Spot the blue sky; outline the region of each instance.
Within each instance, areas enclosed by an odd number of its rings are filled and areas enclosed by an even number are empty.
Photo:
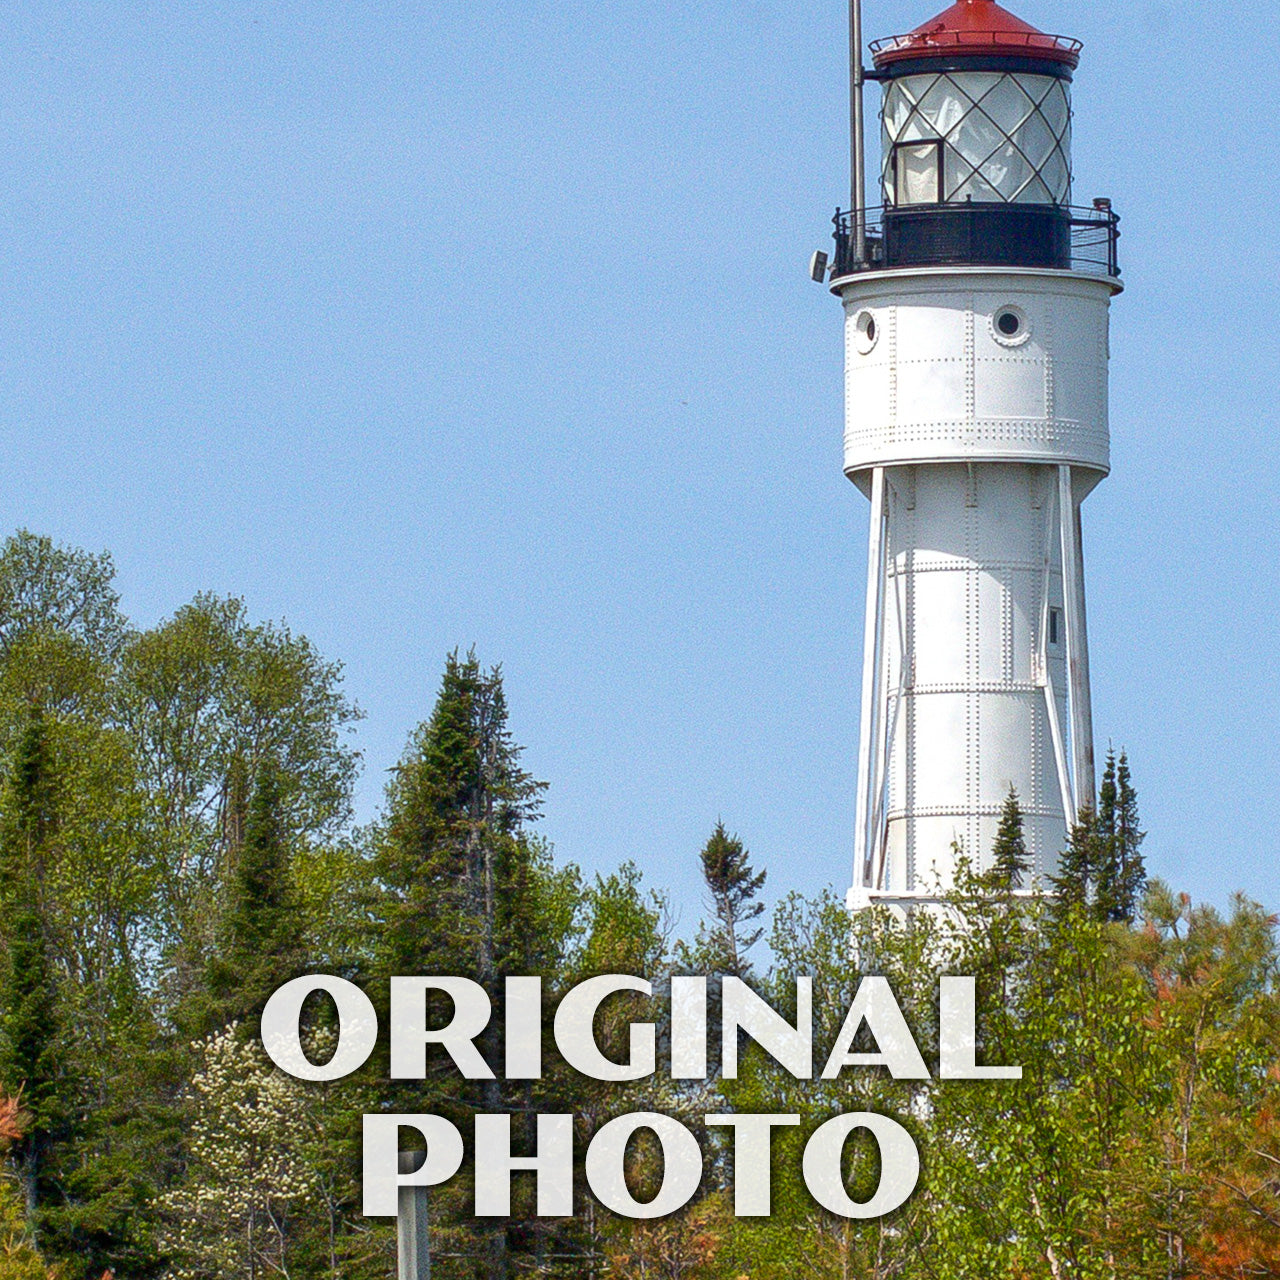
[[[867,503],[841,475],[841,309],[804,271],[846,189],[844,7],[825,1],[417,4],[296,4],[16,3],[0,23],[0,494],[3,523],[115,554],[125,608],[140,624],[157,621],[202,589],[244,595],[253,616],[286,620],[346,667],[348,690],[365,710],[360,814],[370,817],[410,728],[429,712],[445,653],[456,645],[502,665],[526,766],[551,783],[544,827],[560,854],[594,871],[633,857],[691,926],[698,912],[697,851],[719,815],[746,840],[774,892],[848,884]],[[1280,908],[1276,847],[1280,704],[1277,534],[1277,113],[1245,63],[1275,18],[1271,7],[1023,2],[1019,16],[1086,42],[1075,84],[1077,202],[1109,194],[1122,217],[1125,292],[1112,312],[1113,474],[1084,508],[1097,737],[1128,747],[1141,797],[1151,870],[1219,904],[1236,888]],[[868,39],[910,29],[936,5],[867,0]]]

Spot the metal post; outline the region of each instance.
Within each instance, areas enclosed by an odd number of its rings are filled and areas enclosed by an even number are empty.
[[[853,262],[856,267],[865,262],[866,225],[866,209],[864,143],[864,71],[862,59],[862,23],[861,0],[850,0],[850,120],[851,142],[851,230],[853,238]]]
[[[430,1280],[430,1260],[427,1191],[426,1187],[400,1187],[398,1195],[397,1240],[398,1257],[397,1280]],[[401,1174],[415,1171],[422,1164],[419,1155],[411,1152],[400,1152],[398,1168]]]

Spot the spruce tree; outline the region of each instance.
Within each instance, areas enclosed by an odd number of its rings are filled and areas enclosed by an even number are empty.
[[[230,868],[216,954],[208,961],[206,991],[196,1002],[196,1025],[190,1029],[206,1034],[238,1020],[245,1035],[255,1034],[262,1009],[274,989],[306,970],[306,956],[300,930],[300,909],[293,883],[288,836],[281,812],[279,771],[269,758],[259,766],[244,818],[242,839],[233,849],[234,865]]]
[[[1093,912],[1098,919],[1113,920],[1120,918],[1121,896],[1118,851],[1116,843],[1116,805],[1117,797],[1116,774],[1117,764],[1114,749],[1109,748],[1099,789],[1098,806],[1094,821],[1097,851],[1094,879]]]
[[[1114,831],[1118,865],[1117,890],[1118,919],[1134,921],[1146,883],[1145,861],[1139,849],[1146,835],[1139,828],[1136,790],[1133,786],[1126,752],[1121,751],[1115,776],[1117,790]]]
[[[388,815],[380,835],[375,867],[382,891],[381,966],[388,973],[473,972],[484,985],[492,986],[509,953],[525,946],[520,920],[511,914],[511,896],[523,886],[531,853],[525,825],[538,817],[544,784],[536,781],[518,765],[521,751],[510,735],[500,669],[482,671],[473,651],[461,660],[455,650],[448,658],[432,716],[415,734],[388,791]]]
[[[28,1118],[24,1132],[13,1141],[12,1153],[29,1228],[35,1233],[46,1190],[47,1163],[55,1142],[66,1135],[73,1108],[68,1096],[64,1030],[41,887],[44,847],[53,826],[45,721],[38,711],[32,713],[20,736],[9,782],[5,818],[0,836],[0,890],[3,896],[5,956],[0,971],[0,1007],[3,1019],[0,1041],[0,1085],[12,1096],[18,1096]]]
[[[993,859],[989,879],[995,889],[1005,891],[1023,887],[1024,877],[1031,867],[1025,843],[1023,816],[1016,791],[1011,787],[1003,808],[995,842],[992,851]]]
[[[1058,874],[1049,878],[1054,893],[1055,911],[1060,915],[1073,906],[1086,907],[1092,913],[1095,909],[1099,868],[1106,857],[1104,842],[1100,839],[1097,816],[1092,809],[1083,809],[1069,831],[1067,845],[1061,856]]]
[[[709,941],[720,959],[725,974],[741,977],[751,968],[745,954],[763,936],[763,928],[746,929],[748,925],[763,914],[765,906],[754,899],[766,880],[766,870],[755,872],[750,864],[749,855],[741,840],[727,832],[723,821],[718,821],[701,854],[702,871],[717,922]]]
[[[387,817],[379,833],[375,869],[380,894],[372,913],[379,925],[375,943],[380,974],[464,974],[481,983],[493,1000],[495,1014],[477,1043],[498,1077],[475,1084],[458,1080],[451,1069],[421,1085],[422,1106],[441,1109],[462,1119],[473,1111],[530,1113],[528,1085],[502,1079],[502,988],[506,975],[547,973],[555,947],[555,912],[546,911],[547,867],[526,827],[538,816],[543,786],[519,766],[520,751],[507,726],[507,707],[499,668],[482,669],[473,651],[461,660],[455,650],[448,658],[432,716],[415,734],[389,788]],[[509,1221],[496,1220],[474,1225],[480,1231],[478,1274],[492,1280],[507,1279],[512,1251],[525,1248],[519,1228]],[[460,1219],[470,1218],[461,1202],[455,1208]],[[445,1217],[453,1213],[446,1195]]]
[[[1139,829],[1136,792],[1133,787],[1126,753],[1117,758],[1113,748],[1108,753],[1099,795],[1099,807],[1095,824],[1098,856],[1094,913],[1099,919],[1114,922],[1132,922],[1136,916],[1139,900],[1146,882],[1145,867],[1140,848],[1144,835]]]

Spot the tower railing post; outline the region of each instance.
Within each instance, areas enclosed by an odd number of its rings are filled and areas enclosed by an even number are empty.
[[[430,1280],[430,1258],[427,1189],[421,1186],[408,1186],[399,1189],[397,1224],[397,1280]],[[401,1174],[413,1172],[420,1164],[420,1156],[411,1152],[400,1152],[398,1167]]]

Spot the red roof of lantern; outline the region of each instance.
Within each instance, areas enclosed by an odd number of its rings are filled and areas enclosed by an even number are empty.
[[[991,0],[958,0],[951,7],[906,35],[893,37],[873,43],[871,47],[876,67],[908,59],[962,55],[987,55],[1026,56],[1060,62],[1074,68],[1078,64],[1081,42],[1069,38],[1043,33]]]

